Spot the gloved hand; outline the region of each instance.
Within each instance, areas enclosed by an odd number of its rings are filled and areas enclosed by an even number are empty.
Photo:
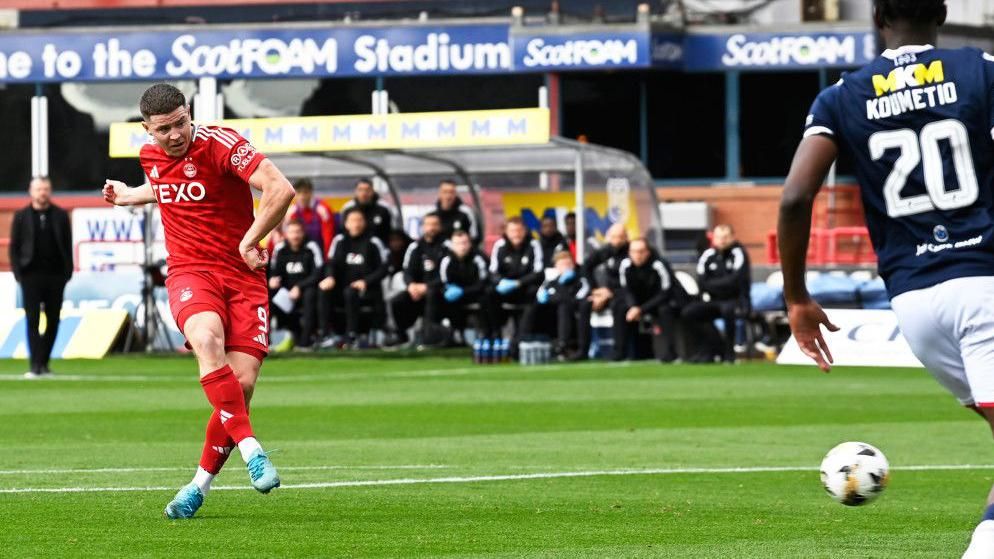
[[[548,290],[543,287],[538,290],[536,297],[537,301],[541,304],[547,304],[549,300],[549,294]]]
[[[458,300],[463,296],[464,292],[463,288],[455,285],[451,284],[447,285],[443,294],[446,301],[450,302],[454,302]]]
[[[574,269],[569,269],[559,275],[558,282],[561,286],[571,281],[576,277],[576,273]]]
[[[496,289],[499,294],[504,295],[509,293],[515,290],[519,287],[520,283],[519,281],[510,279],[501,279],[496,288]]]

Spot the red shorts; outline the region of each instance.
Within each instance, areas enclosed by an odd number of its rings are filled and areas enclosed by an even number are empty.
[[[182,333],[188,317],[201,312],[216,312],[220,317],[224,327],[225,350],[242,352],[262,360],[268,353],[269,308],[268,303],[268,293],[265,276],[249,273],[239,274],[213,270],[170,273],[166,279],[166,284],[170,309],[177,325]]]

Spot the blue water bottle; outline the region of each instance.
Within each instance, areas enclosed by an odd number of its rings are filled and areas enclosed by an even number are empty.
[[[509,361],[510,353],[510,340],[504,338],[501,339],[501,343],[500,362],[505,363]]]
[[[491,342],[488,338],[482,341],[481,352],[481,363],[487,364],[491,362],[492,354],[492,349]]]
[[[473,363],[480,364],[482,360],[482,339],[476,339],[473,343]]]

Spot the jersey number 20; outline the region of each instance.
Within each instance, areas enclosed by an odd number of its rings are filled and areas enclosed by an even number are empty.
[[[979,189],[970,147],[968,132],[963,123],[954,118],[930,123],[923,127],[919,135],[910,129],[877,132],[869,137],[869,147],[872,159],[877,162],[889,149],[899,149],[900,153],[891,172],[887,177],[883,190],[888,215],[893,218],[917,214],[935,210],[950,210],[970,206],[978,199]],[[942,139],[949,142],[959,189],[950,191],[946,187],[944,168],[939,143]],[[927,193],[913,196],[901,196],[910,175],[921,162]]]

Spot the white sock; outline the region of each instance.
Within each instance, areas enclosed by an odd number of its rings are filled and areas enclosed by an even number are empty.
[[[253,437],[248,437],[237,443],[237,445],[239,450],[244,461],[247,463],[253,454],[257,451],[262,451],[262,448],[259,442]]]
[[[198,467],[192,482],[198,486],[205,498],[210,489],[210,486],[215,476],[201,467]]]

